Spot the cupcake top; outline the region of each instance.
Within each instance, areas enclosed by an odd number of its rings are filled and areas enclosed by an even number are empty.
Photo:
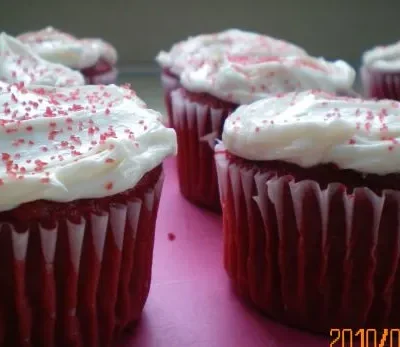
[[[98,198],[122,192],[135,186],[143,175],[160,164],[165,157],[176,153],[176,136],[174,130],[165,128],[161,122],[159,113],[149,109],[135,94],[131,89],[114,86],[86,86],[71,88],[56,88],[52,87],[26,88],[18,84],[12,85],[0,82],[0,159],[2,163],[0,167],[0,211],[11,209],[23,203],[40,199],[65,202],[83,198]]]
[[[254,57],[261,56],[282,56],[293,55],[302,56],[307,54],[303,49],[293,44],[267,36],[235,29],[230,29],[218,33],[198,35],[194,37],[190,37],[186,40],[173,45],[169,52],[161,51],[156,58],[157,62],[164,68],[168,68],[173,73],[179,76],[187,67],[197,66],[202,61],[202,57],[206,57],[215,59],[222,54],[227,53],[235,55],[240,54]]]
[[[46,28],[38,31],[21,34],[17,38],[24,43],[30,46],[32,50],[38,54],[44,59],[56,63],[62,64],[74,69],[82,69],[94,66],[101,58],[112,65],[116,63],[118,57],[115,48],[108,43],[100,39],[94,38],[89,38],[79,39],[69,34],[60,31],[51,27]]]
[[[0,35],[0,80],[4,82],[11,83],[21,82],[27,85],[32,84],[54,86],[76,86],[84,84],[84,78],[80,73],[72,70],[67,67],[57,64],[51,63],[42,59],[27,46],[23,44],[19,41],[3,32]]]
[[[396,71],[400,70],[400,41],[393,44],[385,46],[378,46],[368,51],[363,54],[362,61],[363,65],[375,69],[385,71]]]
[[[181,76],[181,84],[187,89],[194,92],[204,92],[233,103],[246,104],[279,93],[318,89],[334,93],[345,93],[350,92],[355,79],[355,70],[343,61],[329,62],[321,58],[316,58],[308,56],[254,57],[235,55],[226,55],[221,59],[205,59],[196,67],[186,69]]]
[[[388,100],[375,101],[341,97],[318,91],[304,91],[306,92],[284,94],[261,100],[249,105],[239,107],[225,122],[222,139],[227,150],[240,157],[251,160],[280,160],[296,164],[303,167],[311,167],[319,164],[332,163],[343,169],[352,169],[363,173],[382,174],[396,173],[400,171],[400,103]]]

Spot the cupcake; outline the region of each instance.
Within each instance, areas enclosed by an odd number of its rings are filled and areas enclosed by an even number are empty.
[[[171,102],[170,93],[180,86],[179,80],[182,73],[187,67],[197,66],[203,62],[202,57],[218,57],[224,52],[229,52],[232,54],[240,54],[244,52],[253,57],[262,56],[279,56],[292,55],[303,56],[308,54],[303,49],[293,44],[263,35],[236,29],[230,29],[216,33],[199,35],[173,45],[169,52],[162,51],[157,55],[156,60],[162,69],[161,80],[164,91],[165,102],[169,118],[170,126],[173,127],[173,120],[171,114]]]
[[[54,63],[58,63],[79,71],[83,74],[88,84],[111,84],[116,82],[117,74],[116,64],[118,57],[115,48],[110,44],[100,39],[90,38],[79,39],[69,34],[60,31],[51,27],[46,28],[38,31],[21,34],[17,38],[27,45],[44,59]]]
[[[365,96],[371,98],[400,100],[400,41],[394,44],[386,46],[378,46],[364,53],[362,59],[361,77]]]
[[[163,178],[162,160],[176,151],[176,140],[174,131],[163,126],[158,113],[149,109],[131,90],[112,86],[86,86],[70,88],[41,87],[30,88],[0,82],[1,125],[0,130],[1,157],[0,176],[0,292],[0,346],[111,346],[112,341],[126,328],[134,326],[139,318],[148,294],[150,284],[155,224]]]
[[[80,73],[62,65],[48,62],[41,58],[28,47],[16,39],[3,32],[0,35],[0,81],[11,83],[22,83],[27,86],[32,84],[62,87],[67,86],[78,86],[84,84],[84,78]]]
[[[217,179],[213,154],[213,147],[216,139],[220,138],[224,121],[228,115],[240,105],[245,104],[280,93],[316,89],[339,94],[352,94],[351,90],[355,77],[355,71],[344,61],[329,62],[321,58],[314,58],[309,56],[257,57],[251,57],[247,55],[226,55],[220,59],[204,59],[202,64],[192,68],[186,68],[181,75],[180,82],[183,87],[171,92],[173,124],[177,134],[179,146],[178,158],[178,166],[180,185],[183,195],[196,204],[204,206],[218,212],[220,208]]]
[[[225,122],[221,143],[216,146],[215,154],[223,213],[224,245],[224,264],[238,294],[262,312],[286,324],[326,334],[332,328],[346,328],[350,329],[399,327],[400,321],[400,279],[398,275],[400,190],[400,120],[400,103],[388,100],[374,101],[334,96],[323,92],[307,91],[272,97],[238,108]]]

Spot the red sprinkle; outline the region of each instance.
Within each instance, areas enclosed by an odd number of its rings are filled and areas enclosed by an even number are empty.
[[[9,160],[11,156],[9,155],[11,154],[6,153],[2,153],[2,160],[5,161]]]
[[[168,232],[168,237],[169,241],[174,241],[176,239],[176,235],[174,233],[170,232],[169,234]]]
[[[111,182],[109,182],[105,184],[105,189],[107,190],[111,190],[113,187],[113,183]]]

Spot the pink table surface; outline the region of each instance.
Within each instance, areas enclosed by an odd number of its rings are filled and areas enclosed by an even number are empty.
[[[330,339],[289,328],[267,319],[242,303],[232,291],[229,280],[222,266],[222,225],[220,216],[193,206],[180,195],[175,167],[174,159],[168,159],[165,164],[166,176],[157,224],[152,286],[140,323],[134,333],[123,340],[119,347],[259,347],[307,346],[312,347],[328,346]],[[177,238],[173,241],[169,240],[168,233],[174,233]]]

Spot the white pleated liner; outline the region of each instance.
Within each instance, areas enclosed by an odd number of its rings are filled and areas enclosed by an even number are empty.
[[[161,76],[161,80],[162,86],[165,91],[171,91],[179,87],[180,85],[179,79],[170,75],[166,73],[162,73]]]
[[[376,71],[371,71],[365,66],[360,69],[360,73],[363,89],[363,93],[364,97],[370,98],[391,99],[395,100],[400,101],[400,72],[394,73],[388,73]],[[380,95],[376,95],[376,91],[377,89]]]
[[[174,127],[172,116],[172,106],[171,95],[170,95],[172,91],[179,88],[180,86],[180,82],[178,78],[171,75],[165,72],[161,72],[161,84],[163,89],[165,106],[167,110],[168,119],[169,125],[170,127]]]
[[[340,184],[332,183],[324,190],[314,181],[295,182],[291,177],[277,177],[274,173],[262,172],[258,168],[245,168],[228,160],[223,144],[217,144],[215,155],[223,209],[225,266],[240,293],[266,313],[276,318],[301,327],[322,332],[329,332],[329,327],[361,327],[367,325],[381,327],[400,323],[400,272],[398,265],[400,258],[400,193],[388,190],[379,196],[367,188],[358,188],[351,194],[347,194]]]
[[[18,343],[28,346],[53,346],[60,342],[73,346],[98,347],[101,340],[101,346],[109,346],[114,336],[115,330],[121,330],[134,321],[139,318],[143,297],[147,297],[147,293],[141,292],[149,286],[151,269],[147,268],[144,272],[134,260],[140,260],[136,252],[146,255],[146,263],[151,262],[153,246],[140,241],[136,245],[138,238],[154,240],[154,228],[163,179],[162,174],[158,183],[143,194],[143,199],[137,198],[125,205],[121,204],[110,205],[110,209],[101,215],[92,214],[88,220],[82,218],[80,223],[69,221],[59,221],[54,228],[48,229],[39,225],[37,230],[17,232],[12,224],[0,224],[0,233],[5,232],[10,233],[10,240],[14,257],[14,277],[15,311],[18,336]],[[25,289],[29,280],[25,265],[33,262],[41,268],[36,279],[41,291],[38,297],[31,297],[32,293]],[[31,244],[31,236],[35,233],[35,238],[40,240],[40,248],[27,253],[27,249],[37,247]],[[132,285],[132,279],[139,275],[144,283],[137,280]],[[41,254],[41,259],[31,259],[29,255],[34,256]],[[90,268],[90,272],[80,273],[84,269]],[[63,302],[62,307],[57,308],[57,302]],[[92,255],[86,252],[92,248]],[[124,307],[123,312],[117,308]]]
[[[221,135],[221,130],[225,119],[234,109],[215,109],[197,102],[193,102],[183,96],[181,90],[177,89],[171,93],[173,124],[177,133],[178,147],[177,163],[181,190],[185,196],[187,198],[194,203],[216,210],[220,210],[219,202],[217,178],[214,159],[214,149],[216,141]]]

